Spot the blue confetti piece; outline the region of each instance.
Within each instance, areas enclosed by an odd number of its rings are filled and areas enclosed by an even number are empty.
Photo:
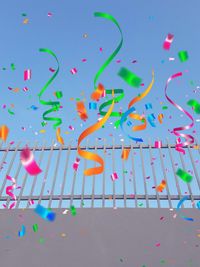
[[[21,237],[23,237],[25,235],[26,231],[26,228],[23,224],[22,226],[22,230],[18,232],[18,236]]]
[[[34,211],[42,218],[49,221],[54,221],[56,216],[56,214],[54,212],[50,211],[39,204],[38,204]]]

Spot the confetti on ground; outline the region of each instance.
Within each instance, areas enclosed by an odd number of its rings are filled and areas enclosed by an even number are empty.
[[[35,213],[36,213],[42,218],[48,221],[54,221],[56,217],[56,213],[55,213],[51,211],[50,211],[44,207],[38,204],[36,208],[34,209]]]
[[[22,230],[18,232],[18,236],[21,237],[23,237],[25,235],[26,231],[26,228],[23,224],[22,226]]]
[[[176,175],[180,177],[184,182],[189,183],[191,182],[193,178],[190,174],[183,170],[179,168],[176,173]]]
[[[33,224],[33,226],[32,227],[34,232],[37,232],[38,230],[38,224]]]
[[[71,214],[72,216],[76,216],[77,212],[75,207],[73,206],[70,207]]]

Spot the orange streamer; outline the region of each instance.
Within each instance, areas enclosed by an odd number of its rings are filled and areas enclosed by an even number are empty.
[[[100,174],[104,171],[104,160],[98,155],[94,153],[82,150],[81,151],[80,144],[82,141],[84,139],[89,135],[101,128],[106,122],[110,116],[114,107],[114,99],[109,109],[105,116],[99,121],[82,132],[78,139],[78,154],[82,157],[88,160],[92,160],[100,164],[100,166],[99,167],[91,168],[84,170],[84,175],[88,176]]]
[[[130,109],[136,102],[138,102],[146,96],[150,91],[154,83],[154,71],[152,71],[152,80],[147,89],[142,93],[138,96],[132,99],[129,104],[128,108]],[[142,121],[144,123],[141,125],[135,126],[131,129],[134,131],[138,131],[146,129],[147,125],[147,123],[145,117],[143,115],[135,114],[131,113],[129,116],[133,119]]]
[[[57,128],[56,131],[56,136],[57,140],[60,144],[64,145],[64,141],[60,134],[61,131],[60,128]]]

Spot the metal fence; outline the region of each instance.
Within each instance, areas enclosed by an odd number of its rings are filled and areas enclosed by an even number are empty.
[[[34,154],[35,159],[42,170],[38,176],[30,176],[23,167],[20,161],[20,151],[26,146],[20,142],[13,148],[10,144],[6,147],[0,146],[0,208],[3,208],[3,202],[7,209],[13,200],[6,193],[6,187],[12,183],[6,179],[6,175],[9,175],[15,179],[18,187],[15,191],[17,199],[16,208],[33,208],[38,203],[49,208],[66,208],[72,205],[76,207],[110,207],[115,208],[119,207],[148,208],[174,208],[183,196],[188,195],[191,201],[185,202],[185,207],[189,207],[194,208],[196,201],[200,200],[200,147],[197,142],[193,147],[184,147],[186,152],[185,155],[176,151],[174,145],[169,144],[168,139],[164,145],[160,148],[155,148],[149,139],[148,145],[131,143],[127,144],[116,145],[113,138],[112,145],[107,145],[105,139],[101,141],[97,140],[93,146],[89,145],[89,140],[82,148],[98,154],[104,159],[105,164],[105,168],[102,174],[94,176],[84,176],[84,169],[95,166],[95,163],[81,158],[77,172],[72,167],[77,156],[77,147],[71,145],[72,142],[66,146],[56,146],[54,140],[51,146],[46,146],[45,141],[40,147],[36,141],[32,147],[28,142],[27,144]],[[175,174],[178,167],[190,173],[193,177],[192,183],[185,183]],[[168,183],[162,193],[156,191],[155,188],[163,179]],[[121,153],[124,148],[131,148],[128,160],[121,160]],[[112,182],[111,174],[115,172],[118,174],[118,179]]]

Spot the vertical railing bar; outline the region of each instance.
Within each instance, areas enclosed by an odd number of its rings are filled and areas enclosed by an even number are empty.
[[[165,181],[166,179],[166,189],[168,197],[168,199],[169,207],[172,208],[172,205],[171,198],[169,190],[168,181],[165,169],[165,167],[162,154],[161,152],[161,148],[159,148],[159,154],[162,168],[164,179]]]
[[[124,161],[122,158],[121,162],[122,160],[122,169],[123,183],[123,190],[124,202],[124,206],[126,209],[127,205],[126,190],[125,178],[124,169]],[[124,141],[122,144],[122,147],[121,154],[124,148]]]
[[[30,206],[30,201],[33,195],[33,191],[34,191],[38,175],[35,175],[33,179],[33,181],[30,194],[29,193],[29,198],[27,202],[26,208],[29,208]],[[41,165],[44,153],[45,153],[44,150],[44,149],[46,145],[46,141],[44,141],[42,147],[39,160],[38,162],[39,166]]]
[[[95,187],[95,175],[93,175],[92,190],[92,196],[91,207],[94,208],[94,201]],[[95,141],[95,152],[96,152],[98,144],[97,143],[97,138]],[[94,164],[94,167],[96,167],[96,161]]]
[[[179,153],[179,155],[183,169],[183,170],[187,170],[186,169],[185,163],[183,157],[181,153]],[[191,196],[192,203],[194,200],[191,188],[190,184],[187,183],[188,189]],[[196,206],[192,205],[193,208],[196,208],[194,207]],[[184,204],[183,207],[184,209]]]
[[[41,203],[42,195],[43,197],[44,188],[45,186],[48,173],[48,172],[50,165],[53,152],[54,140],[53,140],[50,151],[48,159],[48,161],[44,176],[42,184],[42,186],[38,202],[39,205]]]
[[[151,164],[152,171],[153,175],[154,184],[157,185],[157,181],[156,174],[154,166],[154,164]],[[151,141],[149,138],[149,148],[150,162],[151,162],[152,157],[153,159],[152,148]],[[162,207],[160,205],[160,200],[157,190],[155,190],[156,194],[158,208]]]
[[[113,137],[113,141],[112,154],[112,164],[113,174],[115,171],[115,157],[114,159],[115,152],[114,154],[115,150],[115,143],[114,145],[115,141]],[[116,207],[116,203],[115,192],[115,180],[111,181],[113,182],[113,208]]]
[[[0,192],[0,197],[1,197],[6,184],[7,178],[6,180],[6,175],[9,175],[10,172],[14,161],[18,150],[18,148],[21,142],[17,142],[19,143],[17,145],[11,161],[10,163],[7,171],[3,182],[2,185]],[[10,144],[9,144],[7,149],[4,153],[3,159],[1,163],[1,166],[2,164],[5,160],[9,150],[10,146]]]
[[[105,205],[105,169],[104,167],[103,176],[103,182],[102,197],[102,206],[104,209]],[[104,156],[104,160],[106,166],[106,140],[104,137],[104,150],[103,152]]]
[[[193,168],[195,174],[196,180],[198,184],[199,190],[200,188],[200,179],[198,173],[196,169],[196,167],[194,163],[194,160],[189,147],[187,147],[189,154],[190,158]]]
[[[63,176],[63,180],[61,190],[60,198],[58,208],[61,208],[62,204],[62,200],[64,191],[65,185],[67,178],[67,172],[69,160],[71,150],[71,146],[72,140],[70,140],[70,142],[68,146],[68,150],[66,151],[67,153],[65,167]]]
[[[169,154],[171,162],[172,167],[175,180],[177,191],[178,191],[179,199],[183,198],[182,197],[181,189],[180,188],[179,181],[178,181],[175,169],[174,161],[171,151],[171,146],[170,146],[168,138],[166,138],[168,147]],[[184,208],[184,202],[182,207]],[[181,154],[180,152],[179,155]]]
[[[84,171],[87,167],[87,161],[88,160],[84,159],[84,163],[83,178],[82,188],[81,201],[81,206],[83,206],[84,195],[85,191],[85,176]],[[88,149],[89,145],[89,141],[87,138],[86,145],[86,151]]]
[[[57,158],[56,165],[54,173],[53,181],[51,189],[49,202],[48,204],[48,208],[51,208],[52,200],[53,195],[56,182],[56,178],[61,176],[57,176],[58,169],[60,161],[60,159],[62,151],[63,145],[60,145],[59,154],[58,152]]]
[[[131,152],[130,150],[132,165],[132,171],[133,183],[133,187],[135,202],[135,208],[138,208],[137,199],[137,189],[136,178],[135,174],[134,161],[134,150],[133,143],[131,140]]]
[[[144,164],[144,159],[142,149],[142,144],[140,144],[140,154],[142,165],[142,172],[144,184],[145,193],[146,203],[146,207],[149,208],[148,191],[147,193],[146,177],[145,179],[146,176]]]
[[[16,208],[19,208],[21,196],[22,196],[26,183],[27,177],[28,177],[28,173],[27,171],[24,177],[23,182],[23,183],[20,190],[19,194],[17,198]],[[37,142],[36,140],[35,145],[32,151],[33,153],[37,147],[38,141]]]

